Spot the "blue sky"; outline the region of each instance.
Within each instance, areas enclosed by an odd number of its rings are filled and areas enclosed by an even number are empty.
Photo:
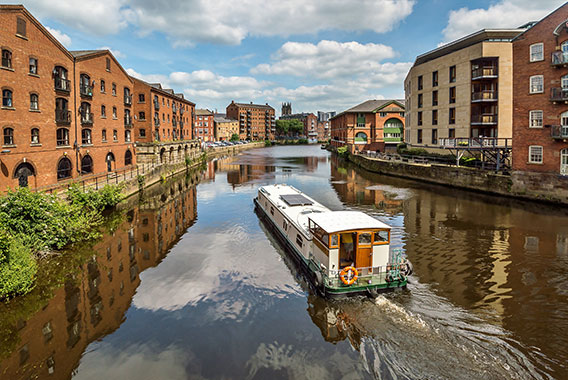
[[[485,0],[479,1],[423,0],[240,0],[82,0],[79,4],[69,0],[29,0],[23,5],[46,26],[70,50],[109,48],[132,75],[182,91],[201,108],[217,109],[221,113],[231,101],[269,103],[280,113],[281,102],[292,101],[293,112],[341,111],[367,99],[403,97],[403,81],[415,57],[440,45],[483,28],[503,28],[516,27],[526,22],[540,19],[564,2],[556,0]]]

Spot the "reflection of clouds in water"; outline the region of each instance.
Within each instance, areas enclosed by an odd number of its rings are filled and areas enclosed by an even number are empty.
[[[193,304],[206,299],[221,300],[227,295],[223,292],[234,292],[236,287],[250,286],[274,297],[283,297],[288,294],[302,291],[290,273],[279,269],[283,264],[261,232],[258,239],[253,239],[243,226],[236,225],[220,232],[208,230],[190,230],[187,236],[175,246],[159,267],[149,269],[141,274],[141,284],[133,300],[133,304],[136,308],[154,310],[178,310],[189,304]],[[230,318],[234,314],[249,308],[250,304],[217,302],[217,306]],[[254,298],[246,301],[251,303],[255,302]]]
[[[330,181],[331,184],[347,184],[348,182],[344,180],[333,180],[335,181]]]
[[[281,372],[279,377],[293,379],[322,379],[331,378],[354,379],[360,378],[361,372],[365,370],[363,365],[355,358],[339,353],[339,350],[335,350],[331,357],[327,352],[310,349],[303,349],[290,345],[280,344],[276,341],[268,344],[264,343],[260,343],[256,352],[249,360],[246,365],[249,369],[249,373],[246,379],[253,379],[260,371],[264,376],[268,375],[262,370],[280,371],[285,372],[286,376]],[[321,356],[326,354],[326,358]]]
[[[174,380],[187,378],[186,369],[190,363],[188,356],[192,353],[171,346],[163,351],[154,353],[151,348],[145,345],[128,347],[117,352],[109,345],[101,345],[100,349],[95,348],[86,354],[89,360],[82,360],[74,379],[78,380],[85,379],[129,379],[144,380],[165,379]]]
[[[383,191],[386,193],[394,194],[396,196],[391,199],[398,200],[404,200],[409,199],[414,196],[414,193],[409,189],[400,188],[392,186],[386,185],[372,185],[365,188],[367,190],[372,190]]]

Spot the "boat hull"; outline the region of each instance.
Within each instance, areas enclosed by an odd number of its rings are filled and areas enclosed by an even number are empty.
[[[359,295],[374,296],[380,293],[389,292],[399,288],[406,288],[407,280],[397,280],[390,282],[382,282],[370,284],[355,284],[348,286],[344,286],[334,287],[324,283],[321,279],[321,274],[311,268],[309,262],[289,241],[284,235],[265,211],[258,203],[257,197],[254,200],[255,210],[261,219],[269,228],[277,239],[283,246],[286,252],[291,255],[294,261],[302,271],[315,289],[323,296],[332,298]]]

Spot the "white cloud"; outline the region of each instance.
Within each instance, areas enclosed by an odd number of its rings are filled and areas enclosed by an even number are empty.
[[[259,74],[271,74],[313,77],[323,79],[329,79],[352,76],[381,70],[383,65],[378,62],[395,56],[394,50],[389,46],[374,43],[362,44],[354,41],[342,43],[335,41],[322,40],[318,44],[294,42],[286,42],[273,56],[274,64],[261,64],[252,69],[252,73]]]
[[[46,26],[46,29],[62,44],[67,48],[71,47],[72,42],[71,38],[66,34],[60,31]]]
[[[486,9],[482,8],[470,9],[466,7],[456,10],[450,12],[449,17],[448,24],[443,32],[445,42],[449,42],[484,28],[515,28],[531,21],[537,21],[544,17],[549,13],[564,3],[564,0],[541,0],[537,1],[531,0],[501,0],[490,6]]]
[[[297,34],[313,34],[323,30],[336,29],[348,31],[370,30],[379,33],[388,32],[411,13],[415,0],[361,0],[354,6],[350,1],[338,0],[293,0],[281,1],[245,0],[240,1],[226,0],[209,1],[205,0],[176,1],[164,0],[83,0],[79,7],[75,2],[64,0],[30,0],[25,4],[32,12],[40,17],[47,17],[75,28],[98,35],[115,33],[130,24],[136,26],[141,34],[146,34],[156,31],[164,33],[172,39],[174,46],[191,45],[198,42],[226,44],[239,44],[246,36],[287,36]]]
[[[127,25],[124,7],[126,0],[83,0],[79,2],[64,0],[28,0],[25,4],[26,8],[39,18],[45,17],[57,21],[66,25],[80,30],[84,32],[100,35],[116,33]]]
[[[126,55],[121,52],[121,51],[113,49],[107,46],[102,46],[104,47],[100,47],[96,50],[108,50],[113,54],[115,58],[120,59],[126,58]]]

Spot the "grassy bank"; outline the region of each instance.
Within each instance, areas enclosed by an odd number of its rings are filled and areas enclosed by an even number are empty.
[[[114,207],[122,198],[120,187],[108,185],[97,191],[82,191],[78,185],[72,185],[67,192],[67,201],[62,201],[56,195],[32,192],[26,188],[10,191],[0,199],[0,300],[27,293],[33,288],[38,268],[37,262],[40,257],[56,252],[80,242],[90,240],[100,236],[99,228],[103,222],[102,213],[106,208]]]

